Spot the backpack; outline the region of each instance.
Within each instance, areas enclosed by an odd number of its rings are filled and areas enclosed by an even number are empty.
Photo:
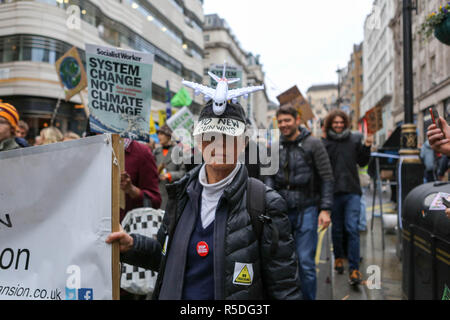
[[[257,238],[261,246],[261,241],[264,223],[266,223],[271,229],[272,238],[272,242],[270,252],[272,256],[275,255],[276,251],[278,247],[279,235],[278,229],[273,225],[271,217],[265,215],[265,200],[266,188],[265,184],[258,180],[254,178],[249,178],[247,185],[247,210],[251,218],[253,228]]]

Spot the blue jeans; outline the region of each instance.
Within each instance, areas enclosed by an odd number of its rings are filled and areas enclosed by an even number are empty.
[[[366,204],[365,195],[368,189],[367,187],[364,187],[360,189],[362,189],[361,204],[360,213],[359,226],[359,230],[362,231],[366,230],[367,226],[366,209]]]
[[[343,243],[343,232],[347,232],[348,245],[347,256],[349,263],[349,270],[359,270],[360,252],[359,226],[361,203],[361,197],[357,194],[341,194],[334,196],[334,202],[331,216],[332,224],[332,233],[333,247],[335,258],[344,258]]]
[[[299,272],[301,284],[301,290],[305,300],[315,300],[316,294],[316,274],[315,257],[318,237],[317,233],[318,223],[318,208],[313,206],[307,208],[300,212],[296,209],[290,209],[288,212],[288,216],[290,220],[296,245],[297,254],[299,261]]]

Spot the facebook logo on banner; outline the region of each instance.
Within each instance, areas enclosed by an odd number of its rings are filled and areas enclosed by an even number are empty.
[[[77,300],[77,289],[73,288],[71,288],[65,287],[66,299],[67,300]]]
[[[91,288],[82,288],[78,289],[78,300],[93,300],[93,289]]]

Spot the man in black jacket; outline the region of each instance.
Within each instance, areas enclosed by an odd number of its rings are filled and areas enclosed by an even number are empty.
[[[265,199],[265,209],[261,209],[259,217],[263,222],[261,233],[257,234],[248,206],[247,198],[254,199],[255,195],[248,188],[249,181],[246,167],[236,160],[244,148],[245,112],[239,104],[227,103],[224,113],[220,115],[214,113],[211,101],[201,112],[199,122],[194,131],[194,136],[198,139],[205,163],[189,172],[179,181],[167,186],[169,199],[162,225],[157,236],[157,240],[133,234],[131,236],[123,232],[113,233],[107,238],[107,242],[119,241],[122,261],[134,265],[153,270],[159,271],[153,297],[157,299],[170,300],[206,300],[211,299],[222,300],[226,299],[253,300],[266,298],[271,299],[301,299],[301,292],[297,285],[298,277],[295,244],[290,231],[285,202],[277,193],[258,182],[262,197],[258,192],[257,199]]]
[[[359,232],[359,226],[361,194],[361,190],[357,166],[363,167],[367,165],[370,159],[370,148],[373,140],[372,136],[368,136],[363,146],[360,135],[351,133],[349,127],[349,119],[346,113],[340,110],[333,110],[327,117],[325,121],[325,126],[326,138],[324,141],[330,160],[333,169],[335,182],[334,187],[334,203],[332,211],[332,231],[333,247],[335,258],[335,268],[341,275],[344,271],[343,264],[344,253],[343,246],[343,235],[344,229],[348,236],[348,240],[349,280],[351,285],[359,284],[362,280],[362,276],[359,270],[360,253]]]
[[[317,231],[318,225],[325,229],[330,223],[330,213],[333,201],[333,176],[327,153],[321,141],[311,135],[309,131],[304,128],[300,127],[300,118],[296,109],[289,105],[284,105],[278,110],[276,115],[281,136],[279,155],[279,170],[275,175],[266,177],[265,181],[268,186],[277,190],[286,201],[288,206],[288,213],[296,243],[300,269],[300,277],[302,292],[305,299],[314,300],[316,295],[316,273],[315,258],[317,242]]]

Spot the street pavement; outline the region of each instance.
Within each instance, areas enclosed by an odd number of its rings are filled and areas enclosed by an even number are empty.
[[[378,196],[376,202],[373,227],[371,232],[372,198],[372,194],[369,190],[365,196],[366,201],[367,231],[360,233],[360,249],[362,260],[359,268],[364,280],[361,285],[352,287],[348,282],[348,262],[344,262],[345,272],[341,275],[334,271],[334,257],[332,252],[331,229],[319,233],[319,237],[316,261],[317,275],[317,300],[402,300],[402,266],[398,252],[398,234],[393,228],[385,230],[385,247],[383,251],[381,221]],[[383,195],[383,215],[396,214],[396,204],[389,201],[390,194],[387,190]]]

